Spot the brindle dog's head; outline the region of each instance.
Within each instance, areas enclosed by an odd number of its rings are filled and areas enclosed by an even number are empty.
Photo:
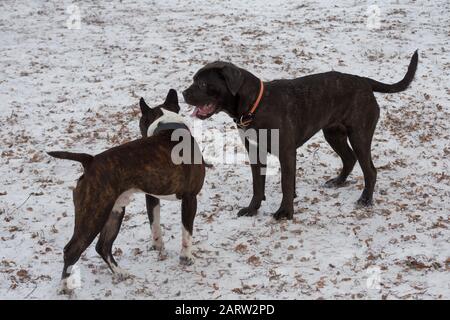
[[[146,103],[142,97],[140,100],[140,107],[142,115],[140,119],[139,125],[142,137],[146,137],[150,135],[159,122],[165,121],[176,122],[182,122],[182,118],[178,114],[180,107],[179,108],[177,93],[174,89],[170,89],[164,103],[154,108],[150,108]]]
[[[237,115],[236,105],[237,97],[245,80],[246,72],[230,63],[220,61],[216,61],[207,65],[198,71],[194,76],[192,85],[183,92],[184,99],[188,104],[196,106],[192,115],[200,119],[206,119],[216,113],[223,111],[235,119]]]

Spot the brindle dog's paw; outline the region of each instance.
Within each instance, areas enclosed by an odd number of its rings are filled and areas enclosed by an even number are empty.
[[[74,288],[69,286],[68,284],[68,280],[67,278],[62,280],[61,281],[60,287],[57,292],[59,294],[57,295],[62,295],[73,296],[75,292]]]
[[[164,251],[164,246],[159,244],[152,244],[149,248],[148,250],[151,251],[160,251],[158,252]]]
[[[63,288],[59,288],[57,292],[58,295],[62,295],[70,297],[72,297],[76,294],[75,293],[74,289]]]
[[[369,198],[366,198],[362,197],[358,199],[356,203],[356,208],[369,208],[373,206],[373,200]]]
[[[158,261],[163,261],[167,259],[168,255],[164,248],[158,252]]]
[[[293,218],[293,212],[289,210],[282,208],[280,208],[273,214],[273,218],[276,220],[286,219],[287,220],[292,220]]]
[[[251,207],[245,207],[247,208],[243,208],[237,213],[238,217],[245,216],[255,216],[257,213],[257,209],[249,208]]]
[[[194,264],[194,262],[195,262],[193,257],[181,256],[180,257],[180,264],[185,266],[189,266]]]
[[[331,188],[337,188],[342,187],[347,185],[346,181],[338,177],[331,179],[325,182],[324,187]]]

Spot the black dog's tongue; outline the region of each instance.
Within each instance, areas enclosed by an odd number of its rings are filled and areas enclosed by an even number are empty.
[[[191,115],[191,117],[197,117],[200,109],[199,107],[195,107]]]
[[[190,115],[193,117],[203,116],[204,117],[208,116],[214,112],[215,110],[215,106],[212,104],[206,104],[208,105],[196,106],[192,114]]]

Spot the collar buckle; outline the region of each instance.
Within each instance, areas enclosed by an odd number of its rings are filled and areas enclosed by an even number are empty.
[[[262,98],[264,91],[264,84],[262,80],[260,80],[260,89],[256,100],[251,108],[248,113],[241,115],[242,116],[238,119],[240,120],[235,120],[235,122],[239,128],[244,128],[248,127],[251,123],[253,121],[255,112]]]
[[[236,123],[238,127],[243,128],[245,128],[249,126],[250,125],[254,118],[254,114],[252,113],[247,113],[249,114],[244,114],[236,121],[235,119],[235,123]]]

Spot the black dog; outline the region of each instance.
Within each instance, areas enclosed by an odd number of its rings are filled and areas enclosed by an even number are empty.
[[[283,196],[280,208],[274,214],[275,219],[285,218],[292,219],[293,213],[293,199],[295,195],[296,149],[302,145],[316,133],[322,129],[326,140],[343,161],[343,169],[337,177],[326,182],[327,186],[339,187],[343,185],[358,159],[364,175],[365,187],[357,203],[362,206],[372,205],[372,198],[377,173],[371,158],[371,142],[379,115],[379,108],[373,92],[393,93],[405,90],[413,79],[418,63],[417,50],[413,55],[405,77],[398,83],[389,85],[364,77],[336,72],[330,72],[312,75],[290,80],[276,80],[264,83],[251,73],[230,63],[218,61],[206,65],[194,75],[193,84],[183,92],[186,103],[196,106],[193,115],[201,119],[205,119],[220,111],[226,112],[242,129],[279,129],[279,157],[282,175],[281,180]],[[254,216],[261,203],[265,199],[264,190],[265,181],[264,168],[265,161],[263,154],[251,165],[253,180],[253,197],[248,207],[241,209],[237,215]],[[248,152],[248,139],[245,144]],[[347,143],[348,138],[352,148]]]

